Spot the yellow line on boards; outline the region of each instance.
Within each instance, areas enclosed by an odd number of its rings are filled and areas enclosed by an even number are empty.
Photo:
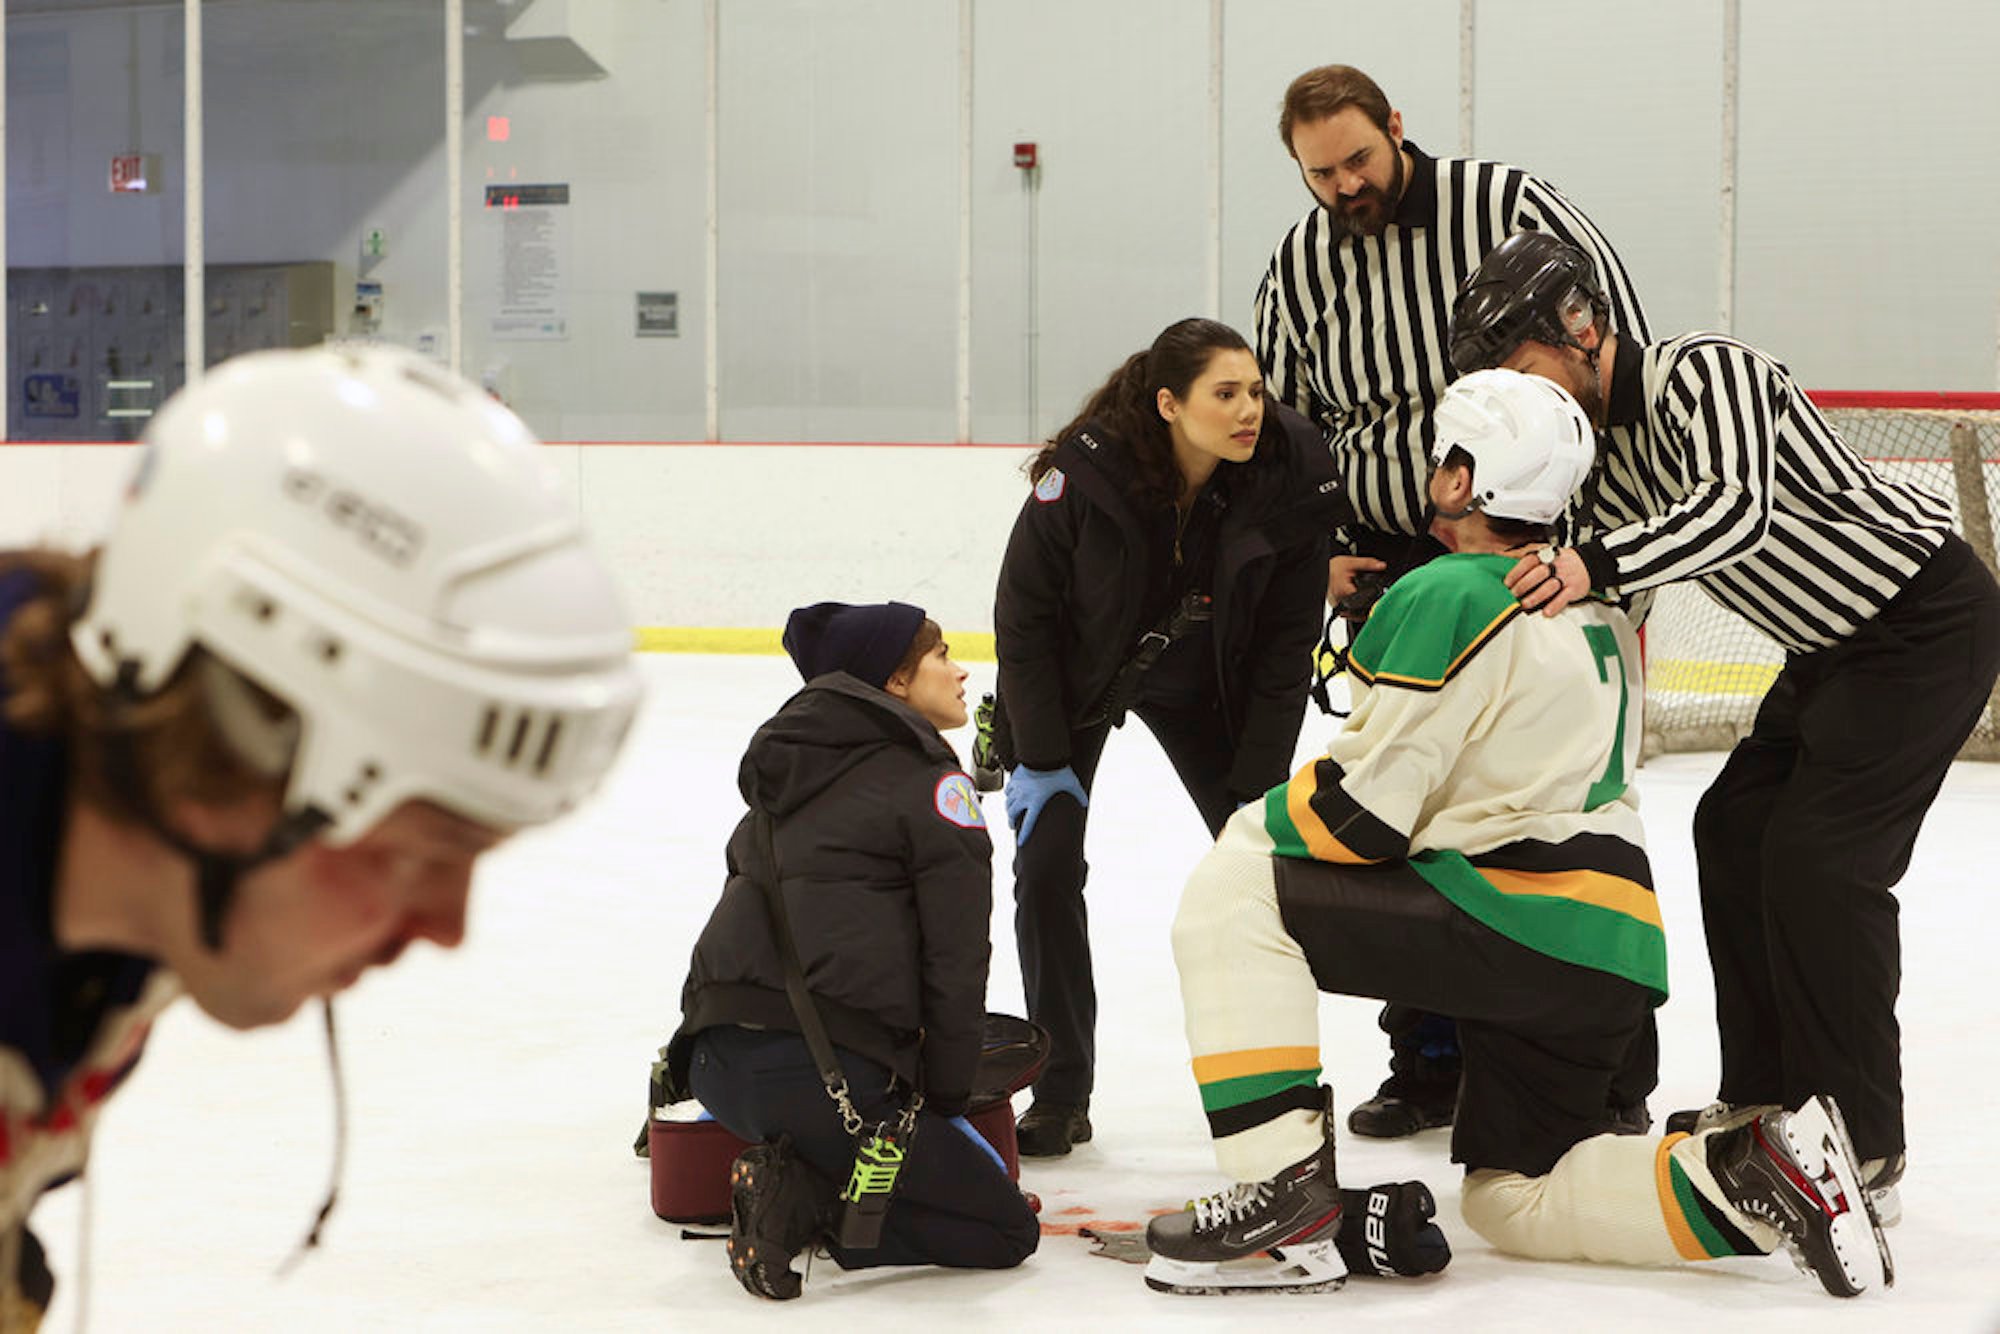
[[[1655,657],[1646,660],[1645,673],[1648,691],[1705,695],[1762,696],[1773,682],[1782,663],[1755,663]]]
[[[640,652],[665,653],[774,655],[783,653],[780,630],[771,628],[695,627],[640,627],[635,630],[635,649]],[[946,632],[946,640],[952,657],[962,661],[991,662],[995,660],[994,635],[990,633]]]

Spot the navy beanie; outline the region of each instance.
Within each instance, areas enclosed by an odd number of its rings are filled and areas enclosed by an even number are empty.
[[[824,602],[793,610],[788,619],[781,643],[807,682],[828,672],[844,671],[878,689],[883,688],[908,651],[926,617],[921,608],[898,602],[857,606],[835,602]]]

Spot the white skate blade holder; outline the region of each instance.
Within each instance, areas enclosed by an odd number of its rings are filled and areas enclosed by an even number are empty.
[[[1853,1296],[1872,1288],[1894,1286],[1894,1267],[1875,1201],[1861,1183],[1860,1167],[1839,1109],[1829,1098],[1814,1097],[1785,1119],[1783,1134],[1789,1154],[1806,1179],[1796,1183],[1819,1202],[1829,1221],[1833,1244],[1849,1290],[1834,1295]],[[1795,1254],[1794,1259],[1810,1273],[1810,1267]],[[1834,1287],[1825,1275],[1820,1280],[1832,1291]]]
[[[1222,1295],[1255,1292],[1317,1293],[1338,1290],[1349,1272],[1332,1236],[1273,1248],[1240,1259],[1220,1262],[1175,1260],[1155,1253],[1148,1262],[1144,1277],[1148,1286],[1154,1290],[1185,1295]]]

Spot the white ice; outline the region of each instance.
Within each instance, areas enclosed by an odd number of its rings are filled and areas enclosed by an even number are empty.
[[[275,1277],[318,1206],[331,1163],[333,1097],[316,1010],[271,1033],[232,1035],[183,1004],[161,1022],[144,1063],[107,1109],[92,1165],[88,1229],[74,1185],[46,1198],[36,1220],[64,1286],[45,1329],[67,1332],[86,1289],[91,1330],[633,1330],[770,1328],[1090,1330],[1282,1325],[1411,1329],[2000,1330],[2000,1124],[1996,1124],[1994,837],[2000,766],[1957,765],[1935,806],[1903,887],[1905,1065],[1911,1150],[1893,1291],[1840,1302],[1780,1257],[1655,1269],[1529,1262],[1497,1255],[1463,1226],[1445,1131],[1391,1144],[1340,1137],[1340,1174],[1350,1184],[1421,1177],[1433,1185],[1456,1256],[1445,1274],[1422,1282],[1351,1281],[1342,1292],[1313,1296],[1171,1297],[1146,1290],[1138,1267],[1094,1256],[1072,1229],[1087,1220],[1133,1223],[1219,1185],[1187,1061],[1167,932],[1182,879],[1206,843],[1198,817],[1142,726],[1113,735],[1092,805],[1090,902],[1102,1008],[1094,1143],[1023,1171],[1049,1225],[1039,1254],[1013,1273],[813,1269],[803,1299],[783,1306],[753,1300],[731,1278],[719,1241],[689,1241],[650,1212],[648,1166],[629,1147],[644,1117],[647,1063],[674,1028],[688,953],[721,884],[723,840],[741,811],[734,771],[748,735],[797,685],[783,657],[645,658],[652,694],[632,745],[599,801],[574,818],[505,847],[482,869],[468,945],[454,954],[421,948],[338,1003],[351,1124],[346,1170],[323,1248],[285,1278]],[[1709,1100],[1717,1077],[1712,1005],[1689,847],[1690,811],[1720,757],[1679,755],[1650,763],[1639,776],[1657,881],[1670,926],[1674,997],[1660,1013],[1664,1066],[1654,1116]],[[1322,1055],[1343,1109],[1373,1090],[1386,1060],[1371,1001],[1325,1000]],[[991,1009],[1021,1012],[1006,857],[996,858]],[[1301,752],[1314,749],[1332,723],[1309,712]]]

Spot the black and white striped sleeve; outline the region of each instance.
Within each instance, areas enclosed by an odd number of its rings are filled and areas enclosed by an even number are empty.
[[[1512,231],[1529,227],[1553,235],[1584,251],[1593,261],[1610,308],[1610,321],[1613,332],[1640,343],[1650,341],[1651,336],[1637,292],[1624,265],[1606,237],[1590,219],[1554,187],[1534,177],[1525,176],[1519,193]]]
[[[1254,307],[1255,352],[1265,376],[1266,393],[1294,409],[1325,430],[1334,429],[1341,415],[1337,406],[1325,400],[1314,388],[1311,350],[1303,343],[1304,333],[1316,323],[1316,312],[1304,308],[1302,294],[1319,286],[1309,264],[1302,261],[1311,248],[1318,218],[1310,214],[1282,239],[1259,286]],[[1288,264],[1297,271],[1286,273]]]
[[[1611,529],[1579,549],[1598,586],[1633,591],[1713,572],[1751,555],[1764,541],[1772,520],[1777,447],[1778,368],[1743,345],[1717,340],[1691,343],[1675,360],[1661,392],[1649,406],[1655,440],[1675,457],[1686,484],[1681,498],[1647,519]]]

